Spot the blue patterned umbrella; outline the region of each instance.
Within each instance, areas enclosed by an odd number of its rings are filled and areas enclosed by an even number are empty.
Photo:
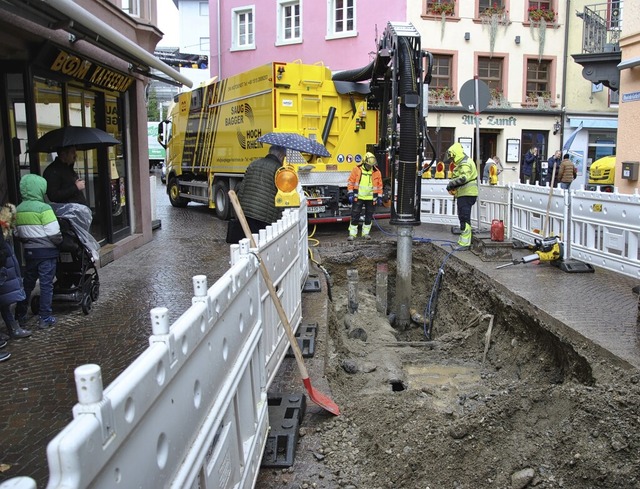
[[[327,157],[332,156],[321,143],[296,133],[282,133],[272,132],[259,137],[257,141],[272,145],[277,145],[304,153]]]

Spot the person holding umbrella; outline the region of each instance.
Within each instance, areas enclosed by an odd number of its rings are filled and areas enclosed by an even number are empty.
[[[43,171],[43,176],[47,182],[47,196],[49,201],[57,203],[74,203],[88,205],[84,192],[85,188],[85,181],[79,177],[74,168],[77,156],[76,146],[65,146],[57,149],[57,158]]]
[[[237,190],[238,199],[245,214],[252,233],[256,233],[281,218],[283,209],[275,207],[275,199],[277,192],[277,188],[275,184],[275,174],[282,165],[286,155],[286,148],[278,145],[272,145],[267,155],[254,161],[248,166],[244,177]],[[245,236],[241,235],[238,240]]]

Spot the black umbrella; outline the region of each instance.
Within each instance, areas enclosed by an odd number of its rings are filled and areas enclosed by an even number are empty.
[[[65,147],[74,146],[79,150],[87,150],[119,144],[120,142],[108,133],[100,129],[88,127],[66,126],[48,132],[36,141],[33,149],[37,152],[43,152],[48,153],[55,152],[59,149]]]
[[[304,153],[327,157],[332,156],[323,145],[316,141],[308,138],[296,133],[282,133],[272,132],[259,137],[257,141],[272,145],[277,145]]]

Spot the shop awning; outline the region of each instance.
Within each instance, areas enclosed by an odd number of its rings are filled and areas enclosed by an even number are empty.
[[[133,42],[112,27],[71,0],[2,0],[3,7],[15,14],[50,28],[61,29],[68,32],[77,38],[93,44],[108,52],[130,63],[135,70],[147,76],[176,85],[185,85],[192,88],[193,82],[185,76]],[[165,78],[151,74],[149,68],[154,68],[169,78]]]

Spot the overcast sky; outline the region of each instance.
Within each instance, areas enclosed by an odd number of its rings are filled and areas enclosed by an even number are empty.
[[[175,47],[179,47],[179,32],[178,11],[172,0],[157,0],[158,18],[158,26],[164,34],[163,39],[158,44],[158,46]]]

